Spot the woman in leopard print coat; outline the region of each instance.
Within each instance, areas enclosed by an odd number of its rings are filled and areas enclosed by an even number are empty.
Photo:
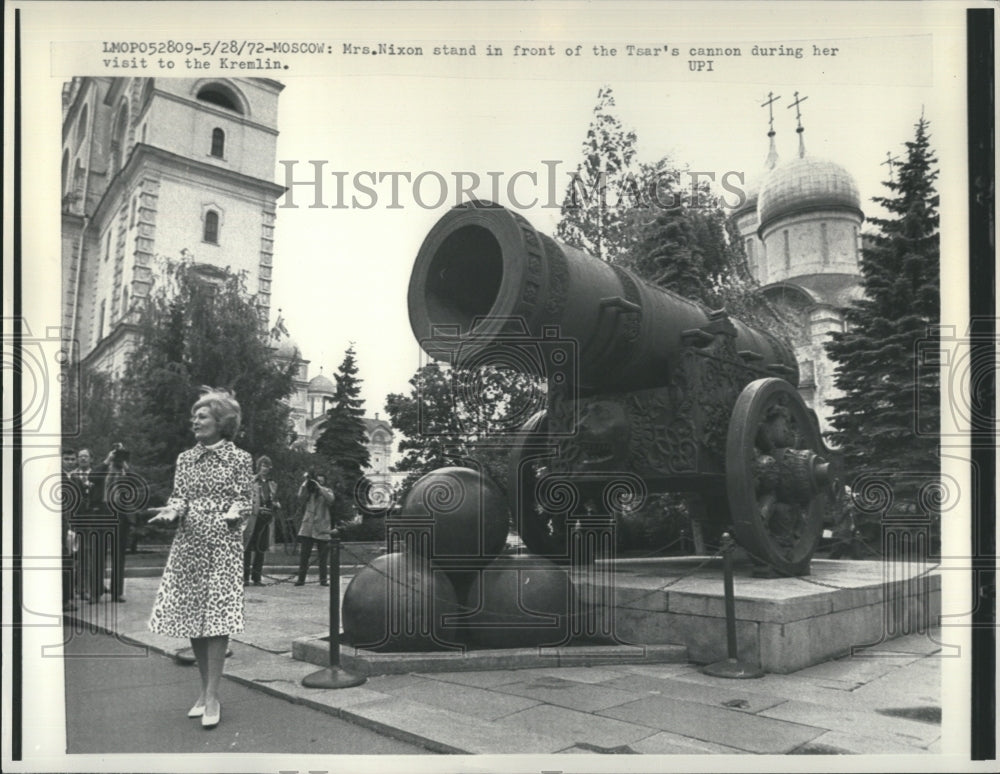
[[[192,410],[192,427],[198,445],[178,455],[174,491],[166,506],[151,521],[180,521],[148,624],[152,631],[170,636],[190,638],[201,676],[202,692],[188,716],[201,718],[202,725],[211,728],[218,724],[221,710],[217,696],[230,634],[243,631],[244,595],[242,581],[243,551],[242,530],[251,511],[253,480],[251,455],[232,444],[242,415],[238,404],[227,391],[209,391],[196,402]]]

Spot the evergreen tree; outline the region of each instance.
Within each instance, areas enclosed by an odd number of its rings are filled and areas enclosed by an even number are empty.
[[[636,137],[634,132],[625,129],[615,113],[615,102],[611,87],[605,86],[599,90],[593,118],[582,146],[583,159],[569,183],[561,208],[561,218],[556,231],[556,238],[568,245],[581,249],[603,260],[615,262],[625,250],[630,233],[627,227],[629,210],[638,193],[634,164]]]
[[[326,424],[316,443],[316,452],[340,468],[347,484],[352,487],[362,478],[364,469],[369,465],[369,454],[366,442],[367,438],[363,420],[364,414],[363,401],[360,397],[361,381],[357,375],[356,355],[353,342],[347,350],[335,376],[336,388],[332,404],[326,415]]]
[[[704,271],[702,251],[697,239],[693,222],[686,209],[679,205],[657,211],[652,220],[643,229],[637,247],[623,260],[623,264],[652,284],[672,291],[690,299],[703,300],[707,293],[707,278]]]
[[[878,230],[867,238],[860,267],[865,297],[844,310],[848,329],[834,335],[826,350],[836,364],[835,384],[844,395],[830,402],[834,410],[832,439],[839,445],[851,473],[938,470],[937,450],[939,426],[939,371],[917,362],[918,344],[930,351],[937,351],[936,333],[930,328],[940,320],[939,273],[940,251],[936,160],[929,143],[928,122],[921,116],[913,140],[906,143],[907,157],[896,169],[895,179],[883,182],[890,194],[873,199],[888,212],[888,217],[868,219]]]

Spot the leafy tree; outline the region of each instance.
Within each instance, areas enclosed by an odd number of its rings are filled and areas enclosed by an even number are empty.
[[[557,227],[556,238],[568,245],[582,249],[603,260],[614,261],[624,252],[629,236],[627,226],[630,203],[634,204],[638,191],[634,165],[636,137],[634,132],[625,129],[615,113],[615,100],[610,86],[604,86],[599,90],[593,118],[582,146],[583,157],[569,183],[561,208],[561,219]]]
[[[202,386],[230,388],[242,407],[242,425],[236,443],[256,456],[264,453],[273,454],[287,446],[290,432],[289,409],[284,401],[294,389],[295,362],[279,368],[260,330],[258,308],[240,276],[221,268],[166,260],[158,274],[160,282],[139,312],[138,336],[120,385],[121,399],[116,412],[117,437],[131,450],[133,462],[146,476],[156,497],[170,490],[173,465],[178,453],[192,444],[189,414]]]
[[[116,408],[120,400],[120,385],[107,373],[90,369],[79,369],[74,366],[63,369],[61,387],[61,404],[63,437],[65,445],[77,449],[89,448],[100,461],[113,444],[120,441],[120,430]]]
[[[878,229],[866,241],[861,263],[862,283],[865,296],[844,310],[848,329],[834,334],[826,349],[835,365],[835,384],[843,396],[830,401],[834,409],[832,438],[840,447],[849,471],[858,474],[865,472],[937,471],[937,437],[939,430],[939,372],[918,362],[919,347],[935,352],[939,343],[933,327],[940,318],[939,285],[940,251],[936,159],[930,146],[927,121],[921,116],[912,141],[906,143],[906,160],[898,166],[896,178],[883,183],[890,194],[873,199],[888,212],[888,217],[868,219]]]
[[[417,479],[436,468],[457,465],[480,467],[502,487],[506,484],[508,444],[503,434],[519,429],[533,413],[544,406],[544,387],[538,380],[510,369],[487,366],[477,369],[446,368],[434,360],[419,369],[410,380],[410,395],[394,394],[387,396],[386,407],[393,427],[402,437],[398,447],[402,457],[393,469],[409,474],[401,484],[398,496],[401,501]]]

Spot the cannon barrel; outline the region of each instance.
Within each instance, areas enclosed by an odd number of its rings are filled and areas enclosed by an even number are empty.
[[[580,387],[601,390],[633,390],[666,385],[679,363],[684,346],[698,343],[698,330],[711,329],[713,314],[703,305],[647,283],[625,269],[558,242],[534,229],[524,217],[498,205],[476,200],[447,212],[428,233],[415,259],[408,290],[408,309],[412,331],[429,356],[459,365],[487,362],[491,353],[518,342],[556,337],[575,342]],[[796,387],[798,382],[797,363],[791,349],[775,336],[729,317],[735,329],[735,347],[746,359],[772,369]]]

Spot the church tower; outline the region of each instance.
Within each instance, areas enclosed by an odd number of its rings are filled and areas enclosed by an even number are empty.
[[[249,292],[256,295],[262,331],[266,329],[270,303],[276,201],[284,189],[274,182],[278,98],[283,85],[270,79],[173,79],[88,77],[75,79],[64,88],[62,177],[63,338],[76,343],[83,364],[109,372],[120,372],[134,339],[137,305],[152,291],[161,260],[189,260],[210,276],[225,268],[243,275]]]
[[[797,324],[791,335],[800,371],[800,393],[807,404],[818,414],[821,430],[828,431],[830,411],[826,401],[838,395],[833,383],[833,367],[823,347],[831,332],[844,330],[844,320],[840,310],[861,296],[860,271],[860,229],[864,219],[857,184],[840,164],[806,155],[800,107],[806,97],[800,98],[797,91],[790,107],[796,108],[798,153],[788,162],[777,163],[771,112],[770,151],[758,192],[734,213],[735,224],[744,241],[750,267],[767,299]],[[777,99],[772,93],[764,104],[770,108]]]

